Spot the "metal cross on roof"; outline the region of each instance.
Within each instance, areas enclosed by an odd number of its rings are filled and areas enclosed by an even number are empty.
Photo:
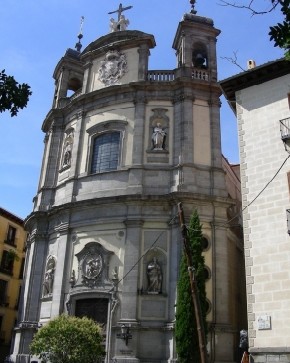
[[[119,22],[122,12],[124,11],[132,8],[134,6],[130,6],[124,7],[123,8],[122,3],[120,3],[119,8],[117,10],[107,13],[109,14],[118,13],[118,20]]]

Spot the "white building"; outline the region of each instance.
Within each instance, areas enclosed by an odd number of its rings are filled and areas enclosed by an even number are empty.
[[[216,41],[220,31],[215,28],[211,19],[198,16],[191,12],[179,23],[173,45],[177,53],[177,68],[173,70],[155,71],[148,68],[150,51],[155,45],[154,35],[126,29],[127,23],[122,23],[120,30],[112,21],[112,32],[90,43],[83,51],[68,49],[55,68],[54,75],[56,86],[52,109],[45,118],[42,128],[46,135],[42,169],[34,209],[26,221],[30,236],[23,316],[16,333],[13,358],[22,363],[29,357],[29,344],[37,327],[63,312],[91,317],[103,325],[107,351],[106,362],[176,362],[174,335],[176,288],[182,245],[182,237],[177,217],[177,203],[182,202],[187,220],[195,207],[198,211],[203,227],[208,278],[207,285],[209,330],[208,349],[211,362],[234,362],[238,345],[238,331],[244,326],[243,311],[243,260],[241,236],[227,225],[228,217],[236,203],[228,194],[222,160],[220,134],[220,88],[217,82],[216,53]],[[117,338],[122,324],[130,328],[132,338],[128,342]],[[234,172],[227,181],[238,183]],[[158,266],[158,280],[153,280],[154,272]],[[75,93],[67,98],[69,89]]]
[[[289,178],[290,164],[288,143],[290,132],[290,115],[289,111],[290,91],[290,62],[281,59],[251,69],[221,82],[221,86],[226,97],[237,114],[240,151],[244,233],[247,291],[249,350],[254,362],[290,362],[290,252],[289,227],[287,227],[287,218],[289,206]],[[280,136],[286,144],[286,150]]]

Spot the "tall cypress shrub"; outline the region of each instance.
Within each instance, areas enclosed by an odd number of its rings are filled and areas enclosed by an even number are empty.
[[[176,347],[179,363],[201,363],[198,335],[193,303],[192,299],[188,269],[185,253],[183,251],[180,267],[180,271],[177,289],[176,325],[175,329]],[[188,238],[193,261],[194,273],[199,294],[199,299],[201,308],[203,325],[206,336],[207,333],[206,324],[206,306],[205,273],[204,275],[205,267],[204,257],[202,255],[202,232],[199,217],[196,209],[191,216],[188,231]]]

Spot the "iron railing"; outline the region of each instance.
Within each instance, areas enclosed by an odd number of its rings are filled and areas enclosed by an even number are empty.
[[[281,136],[282,140],[286,140],[290,139],[290,117],[288,118],[287,118],[280,120],[280,128]]]

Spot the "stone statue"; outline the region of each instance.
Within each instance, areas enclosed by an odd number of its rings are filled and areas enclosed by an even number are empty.
[[[46,270],[43,283],[43,296],[51,295],[53,290],[53,286],[55,269],[55,262],[54,258],[52,258],[48,261]]]
[[[64,155],[63,163],[63,167],[70,166],[71,164],[71,149],[70,144],[68,144],[65,150]]]
[[[107,13],[110,14],[117,13],[118,15],[118,19],[116,22],[112,17],[110,20],[110,31],[113,32],[118,31],[122,31],[126,30],[128,25],[129,25],[129,20],[125,18],[125,16],[121,13],[124,12],[124,11],[132,8],[132,6],[123,7],[122,4],[120,4],[117,10]]]
[[[73,139],[73,132],[71,128],[70,130],[66,131],[67,135],[64,142],[63,153],[62,166],[63,168],[71,166],[72,151]]]
[[[115,18],[111,18],[110,21],[110,32],[114,32],[118,31],[118,22],[113,19]]]
[[[162,273],[161,268],[157,261],[157,257],[154,257],[152,261],[148,263],[147,267],[148,287],[148,293],[154,293],[156,294],[161,293],[162,283]]]
[[[126,30],[129,24],[129,20],[124,17],[126,16],[122,15],[121,14],[120,19],[118,22],[118,26],[117,24],[118,30],[122,31]]]
[[[110,32],[122,31],[126,30],[129,24],[129,20],[124,17],[126,16],[122,15],[121,15],[119,20],[117,21],[114,20],[114,18],[111,18],[110,21]]]
[[[152,137],[153,149],[156,150],[163,150],[165,146],[165,144],[166,132],[162,129],[162,125],[159,123],[157,123],[153,130]]]

